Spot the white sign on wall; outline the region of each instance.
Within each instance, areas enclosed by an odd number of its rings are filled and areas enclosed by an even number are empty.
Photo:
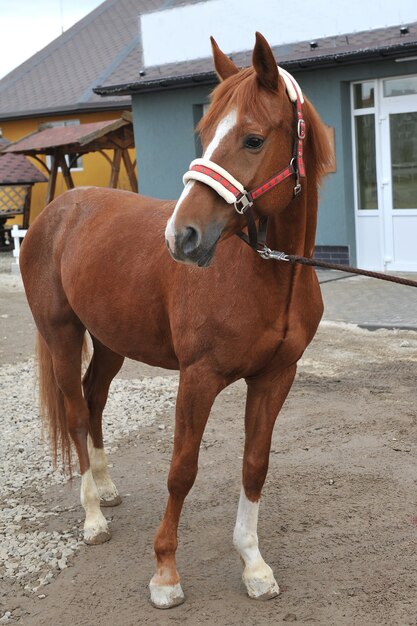
[[[211,53],[209,37],[214,36],[226,54],[250,49],[253,44],[255,31],[260,31],[273,46],[343,34],[405,24],[417,21],[417,0],[409,0],[299,0],[289,3],[282,0],[212,0],[142,15],[140,22],[145,67],[208,57]]]

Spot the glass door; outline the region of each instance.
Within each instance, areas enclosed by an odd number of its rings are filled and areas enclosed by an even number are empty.
[[[384,270],[383,259],[384,255],[383,244],[383,228],[381,191],[378,183],[380,176],[378,155],[380,151],[380,144],[379,127],[377,122],[378,114],[378,99],[377,80],[352,84],[353,116],[352,120],[355,178],[355,222],[356,228],[357,262],[359,267],[375,270]]]
[[[417,271],[417,75],[367,81],[352,85],[353,116],[352,120],[355,174],[355,216],[358,265],[370,269],[389,271]]]
[[[380,87],[382,92],[381,104],[382,192],[383,197],[385,262],[388,270],[399,271],[417,271],[417,77],[404,77],[406,78],[384,79]]]

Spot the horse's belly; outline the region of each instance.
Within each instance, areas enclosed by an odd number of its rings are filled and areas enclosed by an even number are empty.
[[[91,290],[83,289],[82,285],[78,285],[78,289],[72,293],[67,289],[67,296],[72,309],[88,331],[104,345],[113,351],[126,357],[152,365],[170,369],[178,369],[178,361],[173,348],[169,322],[165,311],[158,298],[150,298],[146,291],[139,297],[130,290],[115,289],[108,291],[104,289],[95,289],[93,294]]]
[[[178,361],[169,341],[162,330],[158,332],[154,327],[145,323],[138,326],[119,324],[112,318],[99,320],[88,320],[82,315],[78,315],[89,332],[104,345],[113,351],[128,358],[146,363],[150,365],[170,369],[178,369]]]

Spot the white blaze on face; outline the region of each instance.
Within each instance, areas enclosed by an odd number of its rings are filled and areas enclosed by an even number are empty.
[[[235,126],[237,121],[237,113],[236,109],[232,109],[220,122],[217,127],[214,136],[212,140],[203,154],[203,158],[208,159],[212,159],[213,155],[223,140]]]
[[[217,127],[213,138],[207,147],[202,157],[211,160],[215,152],[225,138],[235,126],[237,121],[237,113],[236,109],[233,109],[220,121]],[[194,185],[194,181],[189,181],[186,185],[176,205],[173,213],[166,226],[165,237],[171,250],[174,250],[175,246],[175,235],[176,231],[175,222],[178,211],[183,201],[188,195]]]
[[[173,251],[175,247],[175,220],[180,206],[184,199],[186,198],[194,184],[194,181],[189,181],[184,188],[182,193],[176,205],[173,213],[170,219],[168,220],[165,232],[165,238],[169,245],[171,251]]]

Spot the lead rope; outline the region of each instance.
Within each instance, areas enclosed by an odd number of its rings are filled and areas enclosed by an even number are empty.
[[[417,287],[417,281],[400,277],[387,275],[383,273],[370,271],[345,265],[328,263],[314,258],[308,258],[296,255],[290,255],[280,251],[271,250],[263,243],[263,247],[257,251],[263,259],[302,264],[303,265],[317,267],[345,272],[354,274],[367,276],[373,278],[401,284],[406,286]]]

